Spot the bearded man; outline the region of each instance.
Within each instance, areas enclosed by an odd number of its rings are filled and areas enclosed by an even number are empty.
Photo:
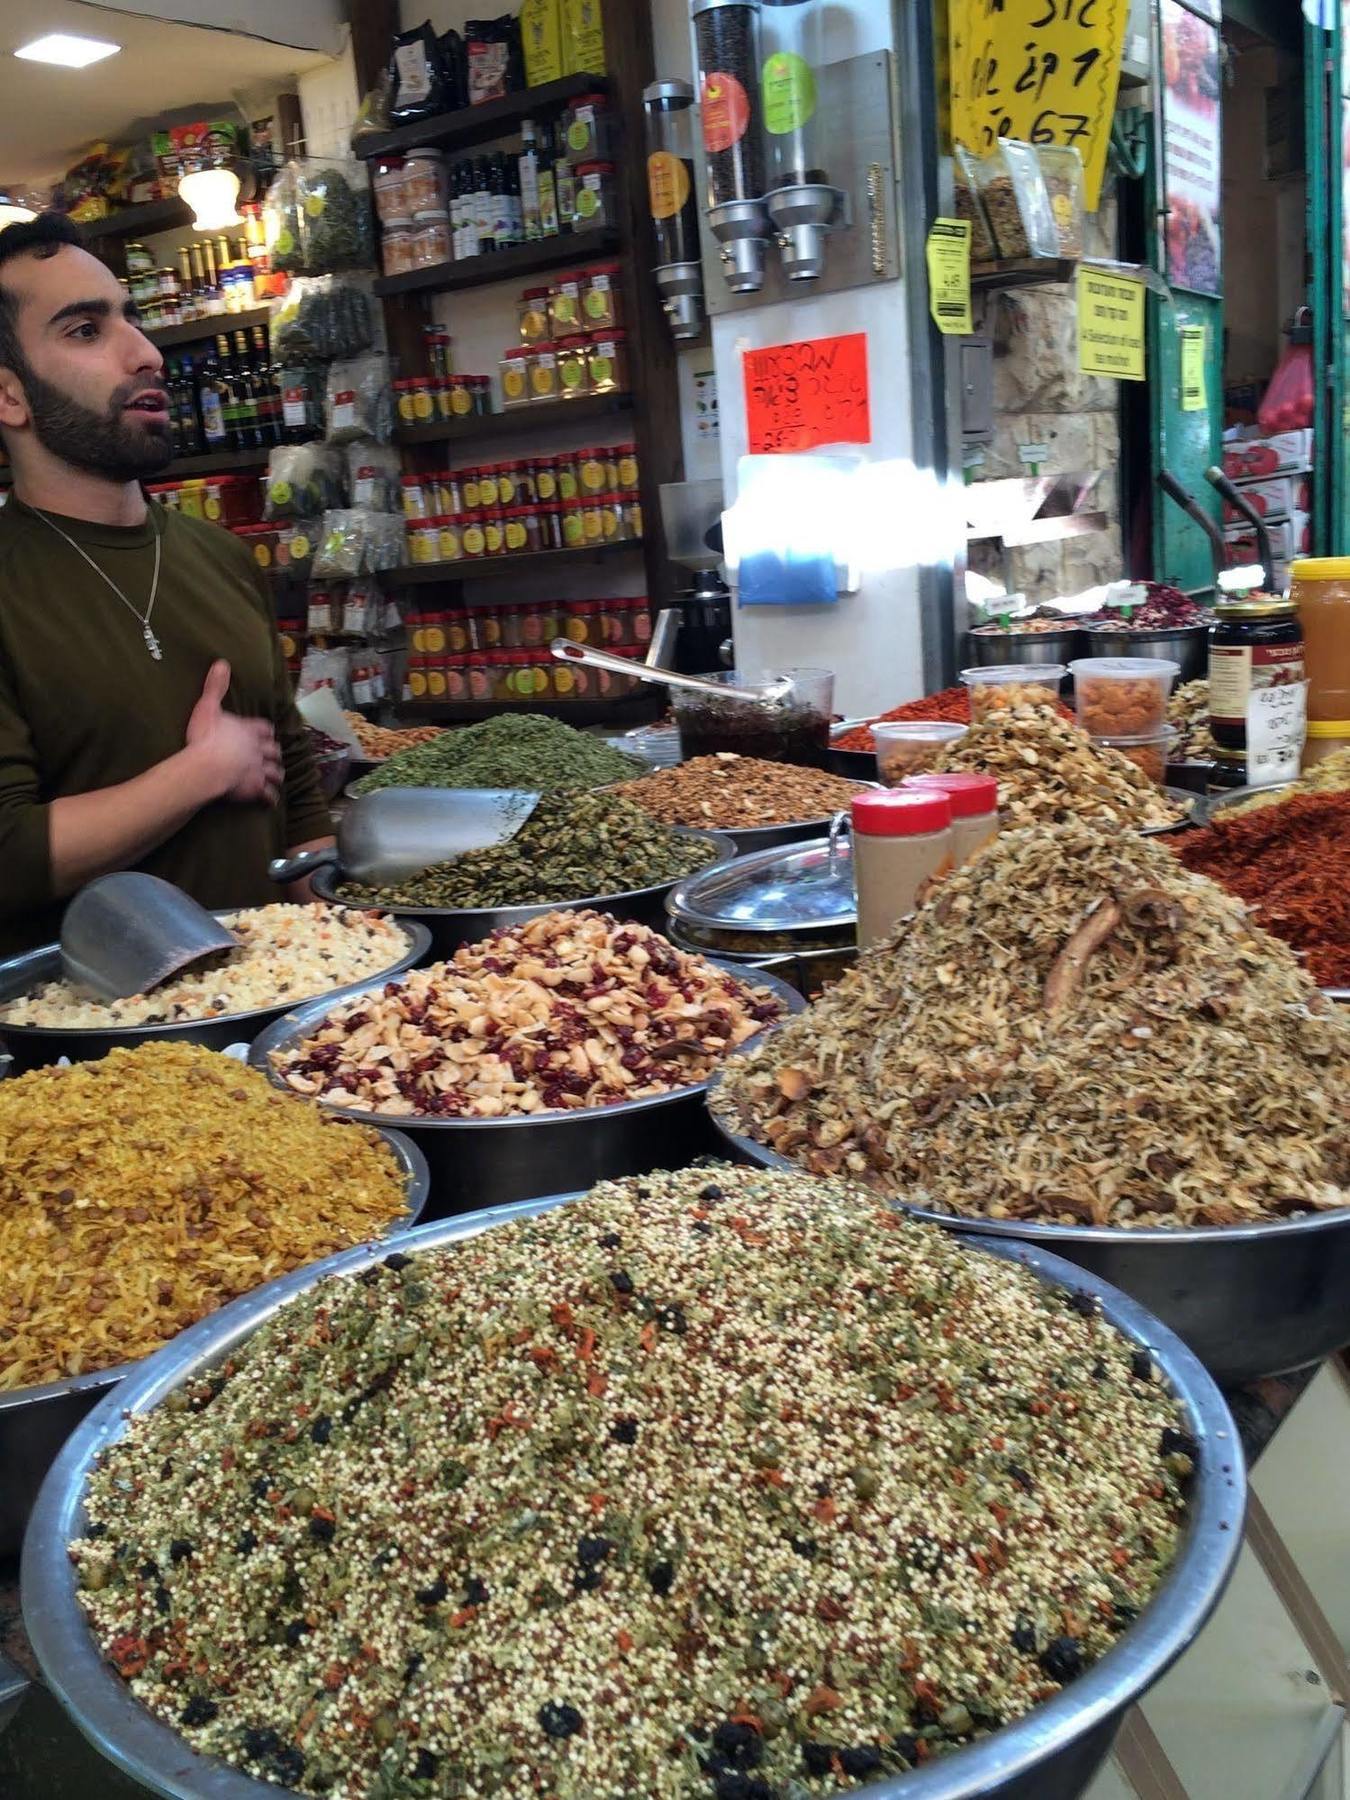
[[[147,501],[141,482],[163,470],[172,458],[169,406],[161,355],[139,327],[136,308],[110,270],[81,246],[78,230],[61,215],[49,214],[0,230],[0,434],[13,471],[13,494],[0,513],[0,956],[55,940],[66,900],[88,880],[114,870],[142,869],[171,881],[211,908],[240,907],[282,897],[267,878],[270,858],[331,842],[331,824],[290,688],[265,586],[246,548],[226,530]]]

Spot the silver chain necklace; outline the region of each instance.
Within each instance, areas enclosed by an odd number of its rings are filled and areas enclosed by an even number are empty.
[[[161,570],[162,529],[154,520],[155,502],[148,502],[155,541],[153,573],[148,605],[143,615],[112,579],[49,515],[37,508],[32,509],[99,575],[140,623],[147,650],[154,661],[162,661],[162,647],[150,623],[156,600]]]

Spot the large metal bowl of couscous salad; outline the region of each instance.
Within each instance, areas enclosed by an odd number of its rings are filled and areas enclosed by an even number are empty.
[[[395,977],[422,960],[430,948],[430,933],[420,923],[318,903],[302,905],[279,903],[215,914],[239,938],[240,948],[189,970],[149,992],[110,1002],[63,980],[59,945],[50,945],[0,963],[0,1048],[11,1053],[15,1073],[68,1058],[75,1061],[99,1058],[112,1049],[160,1039],[218,1049],[249,1040],[288,1009],[303,1000],[333,994],[377,977]]]
[[[1245,1478],[1232,1420],[1213,1382],[1178,1340],[1107,1284],[1031,1247],[954,1240],[834,1181],[718,1166],[636,1178],[441,1222],[290,1275],[197,1326],[137,1372],[77,1430],[48,1476],[24,1548],[25,1621],[48,1684],[88,1739],[152,1792],[194,1800],[267,1800],[279,1786],[318,1795],[572,1800],[807,1800],[849,1790],[875,1800],[1071,1800],[1092,1777],[1125,1710],[1191,1642],[1221,1596],[1240,1546]]]

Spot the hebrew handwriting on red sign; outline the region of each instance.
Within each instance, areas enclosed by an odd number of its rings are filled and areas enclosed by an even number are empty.
[[[852,334],[766,347],[743,354],[749,453],[773,454],[804,450],[835,443],[869,443],[871,438],[866,333]]]

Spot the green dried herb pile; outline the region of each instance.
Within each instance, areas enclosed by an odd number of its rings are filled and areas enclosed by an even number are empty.
[[[534,904],[622,893],[677,879],[717,861],[716,847],[656,822],[641,807],[612,795],[566,792],[544,796],[522,829],[506,843],[439,863],[398,884],[378,887],[347,883],[338,894],[347,904],[447,908],[477,908]]]
[[[465,728],[446,732],[429,742],[395,754],[355,785],[359,795],[384,787],[518,788],[528,790],[588,789],[630,779],[647,771],[648,764],[562,722],[532,715],[504,714]]]

